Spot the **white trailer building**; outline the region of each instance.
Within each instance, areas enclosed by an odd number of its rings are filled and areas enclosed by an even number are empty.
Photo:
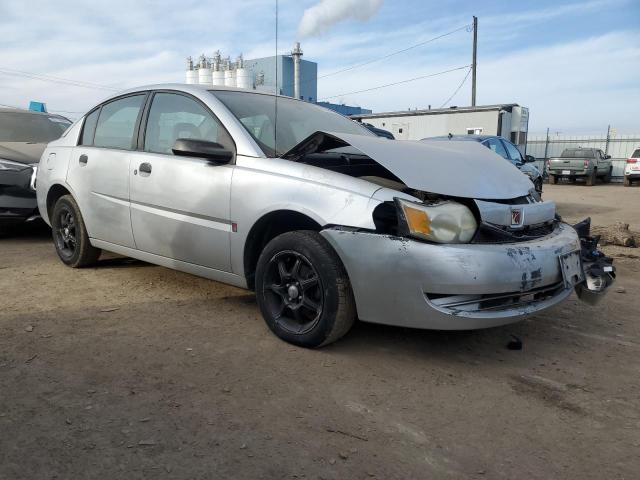
[[[471,107],[453,107],[441,109],[412,110],[392,112],[352,115],[351,118],[390,131],[398,140],[418,140],[428,137],[448,135],[450,133],[454,135],[467,134],[500,135],[516,144],[524,151],[527,137],[529,112],[527,107],[522,107],[517,104],[492,105]]]

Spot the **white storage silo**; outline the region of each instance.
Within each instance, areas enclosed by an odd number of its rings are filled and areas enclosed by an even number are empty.
[[[245,67],[243,59],[242,54],[237,58],[236,69],[236,87],[246,89],[251,89],[253,86],[252,76],[250,70]]]
[[[224,85],[230,87],[235,87],[236,85],[236,81],[235,70],[234,70],[230,68],[224,71]]]
[[[188,57],[187,59],[186,82],[188,84],[198,84],[198,72],[194,69],[192,57]]]
[[[200,61],[200,66],[198,72],[198,83],[202,85],[212,85],[212,74],[211,70],[210,65],[205,56],[201,54]]]
[[[234,87],[236,86],[236,82],[235,71],[233,70],[233,66],[230,60],[230,57],[227,56],[223,63],[224,63],[224,73],[225,83],[224,81],[225,86]]]
[[[213,57],[213,61],[211,66],[212,68],[212,82],[213,86],[225,86],[225,75],[222,69],[220,51],[216,51]]]

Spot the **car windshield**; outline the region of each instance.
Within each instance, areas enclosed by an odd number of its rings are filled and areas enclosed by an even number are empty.
[[[631,158],[640,158],[640,149],[636,149],[631,156]]]
[[[568,158],[594,158],[594,151],[589,149],[567,149],[562,152],[561,157]]]
[[[36,113],[18,112],[0,112],[0,142],[46,143],[58,139],[71,124],[69,121],[61,117],[50,116]]]
[[[211,91],[222,102],[243,125],[267,156],[271,157],[283,155],[303,140],[318,131],[354,134],[368,136],[376,136],[365,128],[341,115],[313,104],[284,97],[277,97],[277,107],[275,100],[276,96],[245,92],[231,91]]]

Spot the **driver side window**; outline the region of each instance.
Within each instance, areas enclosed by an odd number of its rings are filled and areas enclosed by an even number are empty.
[[[144,151],[153,153],[172,154],[172,149],[177,139],[191,139],[204,140],[218,143],[229,149],[233,149],[233,143],[227,132],[208,110],[194,100],[186,96],[178,94],[160,92],[155,94],[149,112],[145,132]]]

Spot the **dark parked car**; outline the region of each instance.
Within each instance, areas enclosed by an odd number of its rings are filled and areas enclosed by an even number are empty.
[[[439,141],[443,140],[470,141],[475,141],[480,143],[512,163],[520,170],[530,178],[534,185],[537,192],[542,194],[543,177],[540,171],[535,166],[529,164],[535,161],[534,157],[530,155],[523,156],[515,145],[501,136],[483,135],[450,135],[446,136],[436,137],[421,139],[424,141]]]
[[[0,227],[10,224],[20,223],[34,219],[39,217],[36,200],[35,185],[36,173],[39,160],[48,143],[59,138],[72,123],[66,118],[58,115],[8,108],[0,108]]]
[[[395,140],[395,139],[394,135],[390,132],[386,130],[376,127],[374,125],[367,123],[362,123],[362,125],[379,137],[383,137],[388,139]]]

